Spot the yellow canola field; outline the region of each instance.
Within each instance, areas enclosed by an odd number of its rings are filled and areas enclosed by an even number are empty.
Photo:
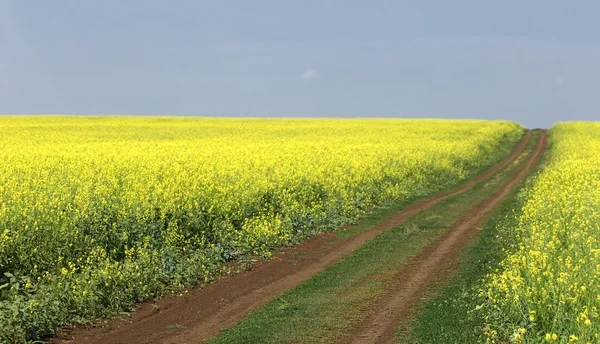
[[[548,164],[534,182],[531,188],[524,196],[526,200],[519,227],[515,229],[517,247],[502,262],[499,270],[488,277],[482,294],[487,300],[484,306],[487,315],[485,331],[489,342],[502,343],[506,341],[532,343],[555,342],[600,343],[600,212],[600,123],[573,122],[556,124],[550,132],[551,143]]]
[[[349,223],[374,206],[429,194],[457,182],[506,156],[525,131],[519,124],[497,121],[272,119],[226,119],[154,117],[45,117],[0,117],[0,328],[0,341],[17,342],[33,340],[59,326],[127,309],[132,303],[207,280],[226,262],[256,254],[268,256],[275,246],[291,244],[316,233]]]

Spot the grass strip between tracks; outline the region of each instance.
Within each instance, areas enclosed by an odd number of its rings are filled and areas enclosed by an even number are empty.
[[[536,132],[521,155],[491,178],[478,184],[470,190],[442,201],[430,208],[419,213],[398,226],[381,234],[344,258],[336,264],[326,269],[253,312],[246,318],[225,332],[209,341],[211,343],[329,343],[349,332],[355,324],[368,316],[365,311],[387,292],[397,272],[409,259],[438,238],[465,213],[493,194],[519,170],[534,153],[539,134]]]

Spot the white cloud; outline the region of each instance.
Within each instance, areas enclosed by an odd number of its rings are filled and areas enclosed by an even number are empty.
[[[564,79],[560,77],[556,77],[554,81],[555,86],[556,85],[560,85],[564,83]]]
[[[304,80],[309,81],[307,80],[312,80],[320,78],[320,74],[314,70],[310,69],[308,69],[304,71],[301,76],[301,79]]]

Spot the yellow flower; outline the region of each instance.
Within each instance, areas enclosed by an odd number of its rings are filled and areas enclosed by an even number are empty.
[[[340,219],[354,220],[376,206],[436,192],[442,187],[455,184],[506,156],[525,131],[521,125],[505,121],[373,120],[288,119],[282,120],[133,117],[4,117],[0,118],[0,255],[20,255],[8,258],[17,271],[31,270],[32,261],[52,263],[55,267],[40,282],[56,285],[78,286],[77,292],[103,280],[106,287],[123,288],[141,286],[146,296],[160,294],[159,285],[169,289],[180,280],[198,279],[178,274],[195,270],[196,264],[207,263],[202,276],[207,281],[223,255],[242,256],[254,253],[269,257],[275,247],[292,244],[298,237],[337,225]],[[155,271],[170,271],[174,268],[173,280],[150,284],[141,277]],[[207,251],[216,261],[196,261]],[[36,284],[40,273],[29,271]]]

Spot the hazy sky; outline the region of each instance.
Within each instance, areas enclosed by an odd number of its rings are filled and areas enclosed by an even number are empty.
[[[548,127],[557,120],[600,120],[600,0],[413,1],[337,0],[238,0],[153,1],[143,0],[66,1],[0,0],[0,113],[178,115],[257,117],[311,116],[346,117],[421,117],[510,119],[531,127]]]

